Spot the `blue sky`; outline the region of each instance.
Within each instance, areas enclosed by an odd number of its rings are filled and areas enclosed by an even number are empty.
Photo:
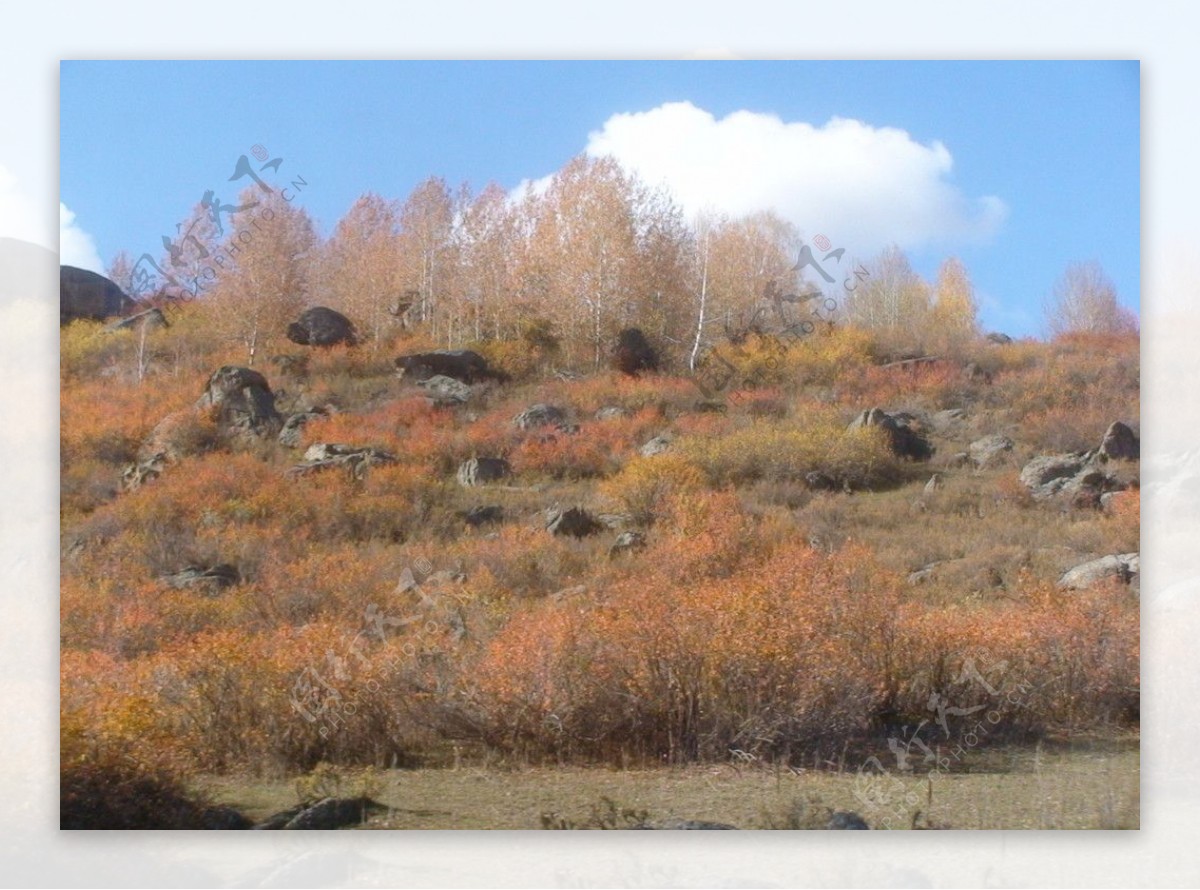
[[[1139,65],[1135,62],[196,62],[63,62],[61,69],[61,198],[70,222],[63,234],[64,263],[89,252],[106,263],[119,249],[160,255],[162,234],[169,234],[208,188],[231,202],[239,185],[226,182],[237,158],[258,143],[283,160],[281,178],[302,175],[309,184],[301,199],[326,234],[363,191],[401,198],[430,174],[480,187],[493,180],[508,188],[549,175],[580,151],[609,152],[651,181],[661,177],[688,209],[710,206],[736,213],[771,204],[809,239],[820,233],[864,259],[891,241],[903,246],[918,271],[931,278],[941,260],[952,254],[964,260],[979,293],[984,326],[1018,335],[1042,334],[1042,302],[1069,262],[1096,259],[1104,265],[1125,305],[1139,309]]]

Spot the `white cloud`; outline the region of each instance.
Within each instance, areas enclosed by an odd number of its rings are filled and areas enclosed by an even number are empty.
[[[711,207],[735,216],[771,208],[794,224],[807,239],[821,234],[863,256],[894,242],[904,248],[985,241],[999,228],[1008,211],[998,197],[968,198],[949,181],[954,159],[941,142],[923,146],[902,129],[872,126],[856,120],[836,118],[819,127],[803,122],[784,122],[777,115],[741,110],[720,119],[688,102],[672,102],[645,112],[615,114],[589,136],[586,152],[591,156],[610,155],[651,185],[666,184],[689,214]]]
[[[43,208],[29,198],[12,172],[4,164],[0,164],[0,237],[7,237],[35,243],[53,249],[53,232]]]
[[[60,264],[71,265],[104,274],[105,267],[99,256],[93,237],[79,226],[75,220],[75,214],[60,202]]]

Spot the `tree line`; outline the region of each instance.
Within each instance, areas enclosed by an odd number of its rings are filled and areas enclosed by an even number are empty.
[[[734,218],[711,211],[690,219],[664,189],[649,187],[610,158],[577,156],[544,185],[513,196],[494,183],[477,192],[464,184],[455,190],[437,176],[423,181],[403,202],[372,193],[362,195],[323,240],[307,210],[274,194],[245,191],[239,203],[259,205],[252,237],[237,243],[234,232],[219,233],[208,207],[197,205],[180,227],[230,257],[196,301],[204,305],[217,332],[243,345],[250,365],[310,305],[324,305],[347,314],[370,349],[381,349],[403,330],[422,330],[438,345],[454,349],[480,341],[539,337],[553,342],[565,367],[599,368],[618,329],[634,326],[644,330],[676,367],[694,368],[710,344],[776,324],[804,319],[819,305],[827,308],[823,320],[865,327],[895,351],[953,353],[979,336],[976,297],[966,269],[956,257],[945,260],[933,282],[924,281],[895,246],[868,260],[852,261],[837,250],[813,255],[794,226],[770,211]],[[1046,311],[1051,333],[1137,327],[1097,263],[1069,268]],[[129,255],[123,251],[110,263],[109,276],[132,295],[139,298]],[[198,262],[177,252],[162,259],[162,267]],[[796,257],[813,259],[814,273],[805,278]],[[849,268],[859,269],[850,288]]]

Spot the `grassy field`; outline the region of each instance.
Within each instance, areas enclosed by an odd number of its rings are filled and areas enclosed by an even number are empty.
[[[391,810],[370,820],[366,827],[374,829],[512,829],[624,827],[639,819],[685,818],[724,822],[746,829],[819,827],[830,810],[855,810],[874,826],[882,826],[883,812],[872,813],[855,795],[857,772],[788,772],[756,767],[708,766],[641,770],[593,768],[554,768],[502,769],[478,767],[379,772],[367,779],[366,791]],[[1136,738],[1123,738],[1071,749],[1036,748],[996,749],[972,753],[962,772],[897,778],[905,788],[896,797],[915,796],[917,805],[901,805],[891,825],[898,829],[918,827],[957,829],[1138,829],[1140,755]],[[221,778],[204,779],[198,787],[218,802],[234,805],[256,820],[297,803],[296,782]],[[362,777],[346,781],[346,793],[363,791]]]

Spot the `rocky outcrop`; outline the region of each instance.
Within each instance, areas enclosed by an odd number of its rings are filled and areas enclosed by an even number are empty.
[[[137,304],[112,281],[104,276],[85,269],[65,265],[60,267],[60,326],[78,319],[101,321],[116,316],[123,316],[135,310]]]
[[[1025,465],[1019,476],[1021,483],[1027,487],[1035,500],[1045,501],[1058,497],[1069,499],[1074,505],[1082,507],[1099,507],[1101,495],[1109,491],[1121,490],[1126,485],[1105,471],[1102,461],[1094,451],[1054,455],[1046,455],[1035,458]]]
[[[323,470],[340,468],[346,470],[353,479],[362,480],[371,466],[394,463],[398,460],[395,455],[379,449],[331,443],[316,443],[307,449],[302,463],[295,466],[289,471],[289,475],[300,476]]]
[[[276,409],[274,396],[266,379],[261,373],[245,367],[223,366],[212,374],[196,407],[213,413],[222,432],[229,435],[275,436],[283,426],[283,419]]]
[[[286,333],[287,338],[296,344],[309,346],[326,347],[338,345],[353,345],[358,341],[353,323],[345,316],[330,308],[318,306],[304,311],[296,322],[289,324]]]
[[[1109,579],[1115,579],[1136,589],[1140,587],[1140,563],[1139,552],[1108,555],[1077,565],[1062,575],[1058,583],[1059,588],[1070,590],[1078,590],[1087,589]]]

